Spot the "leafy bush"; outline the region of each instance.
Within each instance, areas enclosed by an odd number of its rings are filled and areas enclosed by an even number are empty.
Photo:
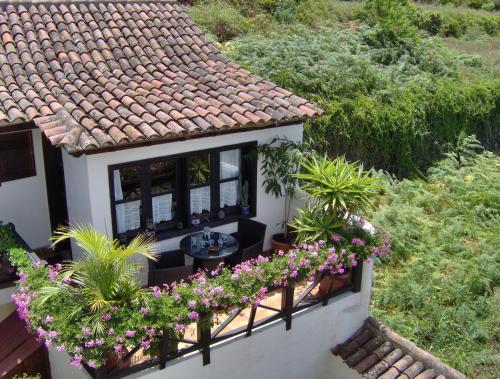
[[[458,149],[449,157],[432,169],[427,179],[408,180],[387,184],[385,198],[373,218],[375,223],[383,225],[393,234],[393,252],[390,265],[376,270],[375,285],[373,293],[372,314],[424,349],[429,351],[473,378],[496,378],[500,368],[498,341],[500,337],[500,238],[500,159],[489,152],[478,156],[473,151],[478,147],[473,140],[463,139]],[[468,158],[457,163],[457,156],[465,154]]]
[[[500,15],[492,14],[463,9],[458,10],[446,7],[435,7],[431,8],[418,8],[412,16],[413,23],[419,28],[426,31],[432,35],[440,35],[446,37],[461,37],[467,34],[471,34],[475,33],[495,36],[500,33]]]
[[[456,141],[461,131],[476,135],[482,140],[487,140],[498,123],[499,81],[469,82],[462,78],[457,70],[457,57],[450,54],[436,42],[413,34],[415,38],[400,39],[387,23],[378,30],[365,25],[356,30],[324,29],[313,31],[304,27],[287,28],[286,32],[272,33],[268,36],[247,36],[235,40],[225,47],[225,52],[238,62],[260,75],[320,105],[328,113],[323,117],[306,124],[306,136],[315,141],[317,147],[329,152],[331,156],[345,155],[351,160],[359,160],[369,167],[383,168],[400,175],[408,175],[426,167]]]
[[[309,26],[316,27],[333,26],[337,24],[356,20],[362,12],[364,6],[359,2],[346,2],[327,0],[304,0],[297,6],[296,11],[295,18],[298,22]]]
[[[224,42],[246,33],[249,29],[251,25],[249,20],[240,13],[238,9],[231,5],[224,2],[212,2],[199,5],[190,9],[190,15],[197,24],[206,31],[207,31],[216,36],[219,42]]]

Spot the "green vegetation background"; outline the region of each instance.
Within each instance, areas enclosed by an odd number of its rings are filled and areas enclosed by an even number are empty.
[[[481,155],[477,160],[461,165],[448,158],[429,171],[429,176],[424,178],[422,173],[459,143],[460,136],[475,134],[488,149],[499,152],[500,143],[500,17],[494,9],[500,5],[497,0],[435,1],[452,5],[413,5],[404,0],[370,0],[364,3],[327,0],[211,0],[207,1],[188,1],[187,11],[227,56],[261,76],[315,102],[328,112],[325,116],[306,124],[306,138],[311,138],[319,149],[334,155],[345,154],[350,160],[362,160],[367,167],[386,170],[395,176],[387,182],[386,194],[374,217],[376,223],[383,225],[393,233],[395,252],[388,267],[377,268],[372,311],[375,316],[411,340],[471,377],[478,378],[494,378],[500,370],[500,300],[498,289],[500,278],[500,160],[492,154]],[[420,177],[420,179],[398,181],[395,177]]]

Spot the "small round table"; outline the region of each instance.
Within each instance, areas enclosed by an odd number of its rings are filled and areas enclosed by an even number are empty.
[[[239,251],[239,242],[233,235],[216,232],[211,232],[211,237],[214,241],[217,247],[219,238],[223,238],[223,243],[222,247],[219,247],[219,251],[213,253],[209,251],[208,241],[203,239],[204,233],[202,232],[198,232],[187,236],[182,239],[180,243],[180,248],[185,254],[194,258],[194,268],[196,272],[199,268],[211,270],[216,268],[221,261],[235,254]],[[198,241],[195,245],[194,241]]]

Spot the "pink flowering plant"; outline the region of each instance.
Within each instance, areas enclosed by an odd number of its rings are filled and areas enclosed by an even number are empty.
[[[201,323],[199,327],[208,327],[214,323],[214,315],[261,304],[271,290],[289,285],[294,282],[313,278],[320,274],[331,275],[341,274],[355,266],[361,261],[374,257],[383,258],[390,250],[389,238],[377,233],[361,233],[351,238],[332,236],[326,240],[302,244],[286,253],[280,252],[272,259],[262,257],[242,263],[232,268],[221,265],[212,272],[199,272],[191,277],[189,281],[142,289],[134,276],[125,281],[100,267],[99,272],[114,282],[109,288],[118,288],[106,295],[104,291],[108,288],[90,284],[89,279],[81,277],[87,268],[80,266],[81,273],[74,264],[47,266],[32,262],[24,250],[15,248],[10,251],[10,260],[19,272],[18,291],[13,296],[19,315],[48,347],[66,351],[70,354],[72,366],[81,367],[84,363],[91,367],[98,367],[114,355],[123,357],[127,352],[139,345],[149,355],[158,355],[161,335],[166,332],[171,337],[179,339],[192,323]],[[110,248],[118,249],[116,241],[105,242],[106,236],[91,233],[93,242],[86,249]],[[133,267],[123,266],[118,255],[114,257],[107,269],[123,271],[125,267],[135,272]],[[83,262],[97,264],[88,254]],[[132,245],[139,251],[144,251],[142,246]]]

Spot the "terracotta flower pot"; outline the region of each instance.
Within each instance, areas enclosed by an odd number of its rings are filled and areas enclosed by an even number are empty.
[[[271,243],[272,247],[275,252],[281,251],[288,252],[292,247],[292,242],[285,238],[285,237],[283,233],[277,233],[279,234],[274,234],[272,237]]]
[[[345,286],[351,282],[352,276],[352,272],[349,271],[341,275],[325,276],[320,282],[318,294],[321,296],[328,296],[329,292],[333,292]]]
[[[131,362],[129,358],[128,360],[121,362],[119,360],[119,356],[117,353],[113,353],[110,357],[109,354],[105,354],[104,358],[105,364],[108,369],[114,369],[118,364],[118,370],[122,370],[123,369],[128,368],[131,366]],[[126,348],[123,354],[124,355],[128,354],[128,350]]]

